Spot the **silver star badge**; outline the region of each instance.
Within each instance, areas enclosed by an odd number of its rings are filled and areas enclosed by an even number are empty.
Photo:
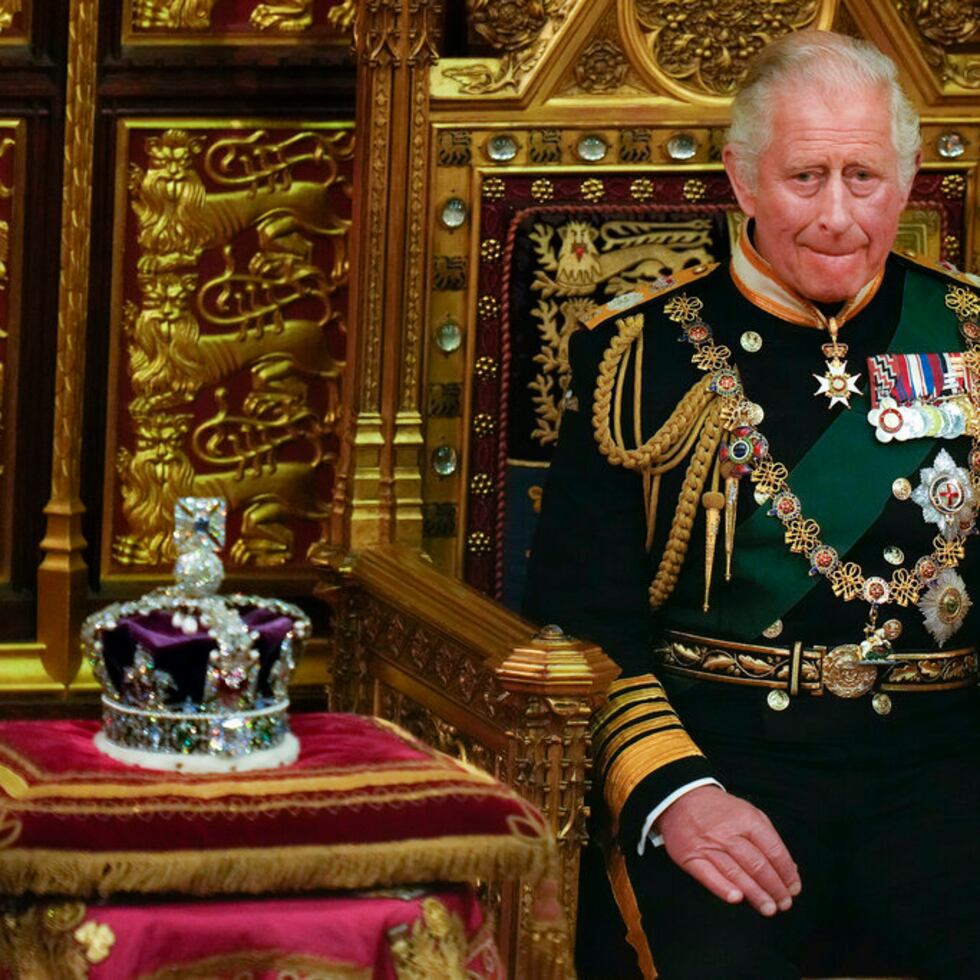
[[[976,506],[974,492],[967,470],[958,466],[946,450],[942,448],[937,455],[932,466],[920,470],[920,482],[911,495],[911,499],[921,507],[926,522],[936,524],[947,539],[957,538],[974,523]]]
[[[953,569],[945,568],[917,603],[923,615],[925,626],[940,647],[959,629],[972,605],[962,578]]]

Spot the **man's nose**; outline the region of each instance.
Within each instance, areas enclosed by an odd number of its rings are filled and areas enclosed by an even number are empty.
[[[822,225],[833,234],[842,234],[852,225],[851,200],[849,191],[845,184],[842,175],[832,175],[827,180],[823,189],[820,220]]]

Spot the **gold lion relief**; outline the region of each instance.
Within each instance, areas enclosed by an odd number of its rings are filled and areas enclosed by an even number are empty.
[[[212,27],[213,10],[219,0],[133,0],[132,25],[134,29],[164,31],[202,31]],[[277,2],[258,2],[249,13],[249,24],[258,31],[293,33],[309,30],[312,25],[312,0],[277,0]]]
[[[0,0],[0,31],[6,30],[13,24],[14,16],[22,11],[22,0]]]
[[[135,281],[141,299],[125,302],[122,323],[132,397],[127,407],[134,440],[117,451],[116,470],[126,532],[113,536],[112,557],[122,565],[157,565],[173,559],[172,512],[181,496],[222,496],[241,517],[241,533],[230,549],[233,564],[281,565],[293,559],[295,520],[326,523],[329,504],[316,493],[323,466],[332,467],[343,361],[338,358],[345,326],[333,296],[347,282],[349,219],[337,212],[337,190],[346,201],[348,185],[338,166],[352,154],[352,134],[346,130],[300,133],[278,140],[265,130],[210,142],[185,130],[173,129],[146,139],[148,167],[131,166],[129,188],[138,245]],[[321,180],[301,179],[293,174],[302,163],[320,173]]]

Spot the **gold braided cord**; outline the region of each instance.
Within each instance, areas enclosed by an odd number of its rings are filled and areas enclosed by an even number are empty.
[[[710,377],[702,378],[685,394],[666,421],[649,440],[643,441],[641,411],[644,318],[641,313],[617,319],[618,332],[607,347],[599,368],[593,411],[593,425],[600,451],[614,464],[641,471],[646,525],[645,548],[650,551],[655,531],[661,475],[679,466],[697,444],[686,475],[662,558],[650,589],[650,602],[656,606],[662,605],[674,589],[686,554],[701,492],[707,478],[709,466],[717,451],[722,436],[721,399],[709,389]],[[636,449],[627,449],[622,433],[622,401],[632,352],[633,356],[633,426]]]
[[[697,424],[699,418],[705,407],[718,397],[708,389],[712,379],[707,376],[698,381],[683,397],[665,422],[650,439],[633,449],[627,449],[620,438],[614,438],[610,430],[610,423],[613,416],[613,390],[616,385],[618,369],[628,350],[643,328],[645,319],[642,314],[617,319],[619,334],[612,339],[604,354],[599,370],[593,408],[593,426],[600,451],[608,458],[610,463],[632,469],[641,470],[664,463]],[[616,419],[617,430],[620,422]]]
[[[661,479],[660,474],[652,474],[648,469],[642,472],[643,480],[643,491],[647,531],[645,539],[645,549],[648,553],[652,547],[656,526],[656,519]]]
[[[720,421],[721,409],[720,399],[712,404],[687,470],[664,551],[654,579],[649,588],[650,604],[656,608],[666,602],[676,585],[687,551],[702,492],[722,437],[723,429]]]
[[[634,373],[633,402],[633,413],[634,443],[638,446],[643,444],[641,411],[642,403],[642,369],[644,349],[644,336],[642,330],[636,337],[636,367]]]
[[[622,431],[622,404],[623,392],[630,358],[631,346],[627,346],[624,350],[620,359],[616,379],[614,401],[614,409],[612,415],[612,421],[614,429],[614,439],[617,446],[625,447]],[[637,361],[637,371],[641,364]]]
[[[671,453],[664,462],[658,465],[651,466],[649,470],[652,474],[661,475],[676,467],[687,457],[699,436],[709,416],[717,405],[717,399],[707,404],[699,414],[684,437],[684,441],[675,449]]]

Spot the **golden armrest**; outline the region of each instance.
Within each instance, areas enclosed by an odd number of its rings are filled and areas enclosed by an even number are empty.
[[[571,939],[577,912],[579,852],[584,843],[590,718],[620,670],[596,645],[572,639],[553,627],[540,630],[484,595],[445,574],[416,552],[394,544],[369,548],[354,555],[328,554],[313,560],[322,573],[316,592],[334,611],[331,704],[335,710],[368,712],[393,720],[438,747],[483,767],[540,808],[551,824],[559,844],[559,868],[554,881],[494,884],[490,891],[498,918],[498,942],[510,975],[529,979],[573,976]]]

